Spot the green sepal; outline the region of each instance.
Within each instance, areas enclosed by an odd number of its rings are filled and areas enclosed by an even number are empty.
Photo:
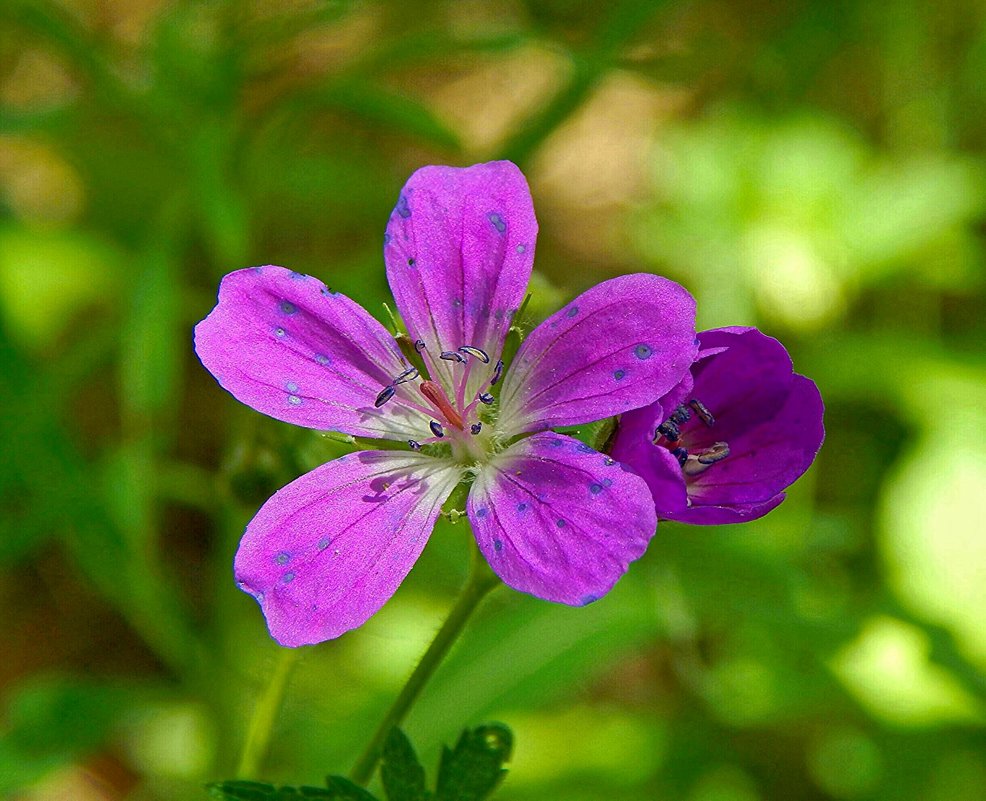
[[[420,763],[410,742],[401,729],[394,727],[388,736],[382,751],[381,777],[388,801],[428,801],[431,796],[425,786],[425,771]]]
[[[507,771],[503,768],[503,764],[510,759],[512,748],[512,735],[510,729],[503,724],[491,723],[463,732],[453,750],[444,746],[440,764],[434,801],[481,801],[489,796],[502,781]]]
[[[207,785],[210,797],[224,801],[296,801],[300,799],[320,799],[324,801],[379,801],[372,794],[342,777],[330,776],[327,780],[327,788],[307,786],[284,786],[279,788],[267,783],[243,780],[225,781]]]

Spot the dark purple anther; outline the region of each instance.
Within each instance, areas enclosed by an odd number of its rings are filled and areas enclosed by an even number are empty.
[[[478,422],[471,425],[470,430],[473,435],[478,435],[482,428],[482,422]]]
[[[670,420],[679,426],[680,426],[691,419],[691,414],[683,403],[675,409],[670,416]]]
[[[421,447],[420,443],[414,440],[408,440],[407,443],[410,448],[415,451],[420,451]]]
[[[490,405],[495,402],[494,396],[489,393],[482,393],[477,396],[479,401],[486,405]]]
[[[424,341],[420,339],[416,339],[414,343],[415,352],[420,353],[426,347]]]
[[[669,419],[657,427],[657,434],[665,437],[668,441],[675,442],[680,439],[680,430],[677,424],[673,420]]]
[[[454,361],[462,363],[466,362],[466,358],[461,354],[457,352],[451,351],[443,351],[440,355],[441,359],[449,361]]]
[[[431,421],[429,425],[432,432],[437,438],[444,438],[444,430],[441,424],[436,421]]]
[[[684,466],[686,461],[688,457],[688,453],[686,449],[682,447],[677,447],[670,452],[678,461],[680,466]]]
[[[394,386],[416,379],[419,375],[419,370],[415,367],[410,367],[394,378],[393,383]]]
[[[396,391],[395,387],[391,385],[386,387],[379,393],[374,402],[374,407],[379,408],[381,407],[393,397]]]
[[[715,418],[709,410],[704,405],[701,401],[693,398],[689,401],[688,405],[695,411],[697,415],[707,427],[713,427],[715,424]]]
[[[503,360],[498,360],[495,366],[492,376],[490,380],[490,386],[495,385],[500,379],[503,371],[504,365]]]
[[[490,359],[489,355],[482,349],[472,346],[467,345],[457,348],[461,352],[470,355],[480,360],[485,364],[489,363]]]

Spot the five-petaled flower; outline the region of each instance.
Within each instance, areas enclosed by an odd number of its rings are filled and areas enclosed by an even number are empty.
[[[610,279],[579,296],[531,332],[506,370],[501,357],[510,322],[523,298],[532,267],[537,227],[527,182],[513,163],[496,162],[467,168],[425,167],[410,177],[388,222],[384,248],[387,276],[413,347],[405,349],[362,307],[312,278],[271,266],[234,271],[223,279],[216,308],[195,329],[195,347],[204,366],[239,400],[271,417],[306,427],[403,442],[405,449],[355,452],[321,466],[284,487],[265,503],[246,529],[233,565],[238,585],[261,603],[272,636],[283,645],[295,646],[328,640],[362,624],[392,596],[421,552],[446,499],[460,481],[471,480],[466,511],[482,553],[506,584],[541,598],[578,606],[604,595],[645,548],[657,525],[646,483],[607,455],[549,429],[603,419],[655,401],[679,382],[695,357],[694,300],[681,286],[655,275],[637,274]]]
[[[823,441],[823,403],[813,381],[792,371],[792,363],[783,345],[754,328],[729,327],[701,332],[698,336],[701,348],[696,361],[682,381],[653,405],[621,415],[611,453],[644,478],[653,493],[658,518],[697,524],[720,524],[744,522],[764,516],[785,498],[784,490],[809,468]]]

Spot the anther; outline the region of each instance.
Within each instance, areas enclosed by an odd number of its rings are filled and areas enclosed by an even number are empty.
[[[680,430],[677,424],[671,418],[657,427],[657,434],[665,437],[668,441],[675,442],[680,438]]]
[[[458,348],[459,352],[467,354],[479,359],[485,364],[490,363],[490,356],[483,350],[474,346],[465,345]]]
[[[455,361],[461,363],[466,363],[466,358],[462,354],[452,351],[445,351],[440,354],[439,358],[448,361]]]
[[[420,339],[416,339],[414,343],[414,348],[417,353],[420,353],[426,347],[424,341]]]
[[[415,451],[419,451],[421,448],[421,444],[414,440],[408,440],[407,443],[410,448]]]
[[[489,382],[491,386],[495,385],[500,379],[504,368],[504,363],[502,359],[497,361],[493,372]]]
[[[682,467],[683,471],[686,475],[693,476],[700,474],[710,467],[711,465],[728,457],[730,452],[727,442],[716,442],[710,447],[697,454],[692,454],[687,457],[687,461]]]
[[[493,404],[495,399],[493,395],[489,393],[482,393],[477,396],[479,401],[487,405]]]
[[[715,423],[715,419],[711,412],[706,408],[702,402],[696,399],[691,399],[688,404],[707,427],[713,427]]]
[[[478,422],[471,425],[471,433],[474,435],[478,435],[482,428],[482,422]]]
[[[680,466],[684,466],[688,458],[688,453],[686,449],[682,447],[677,447],[670,452],[678,461]]]
[[[444,430],[441,424],[436,421],[431,421],[429,425],[432,432],[437,438],[444,438]]]
[[[691,419],[691,414],[683,403],[674,410],[670,416],[670,420],[680,426]]]
[[[374,407],[379,408],[381,407],[393,397],[396,391],[395,387],[392,385],[386,387],[379,393],[374,402]]]
[[[419,376],[419,372],[417,368],[412,366],[401,373],[393,379],[392,385],[395,386],[415,379]]]

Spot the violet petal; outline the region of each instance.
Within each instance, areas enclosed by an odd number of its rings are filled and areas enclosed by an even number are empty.
[[[421,553],[445,501],[461,477],[461,469],[445,461],[420,455],[385,451],[357,452],[318,467],[279,490],[261,508],[246,529],[235,558],[234,568],[238,586],[259,600],[272,637],[282,645],[292,647],[330,640],[362,624],[392,596]]]
[[[686,290],[672,281],[650,274],[632,274],[608,280],[583,293],[537,327],[523,342],[504,381],[498,427],[507,435],[598,420],[652,403],[679,383],[693,361],[697,348],[694,328],[695,302]]]
[[[511,587],[543,599],[574,605],[584,605],[606,594],[634,560],[643,553],[657,526],[654,509],[644,481],[615,461],[572,438],[549,431],[518,441],[482,469],[469,495],[467,509],[479,547],[495,572]]]

